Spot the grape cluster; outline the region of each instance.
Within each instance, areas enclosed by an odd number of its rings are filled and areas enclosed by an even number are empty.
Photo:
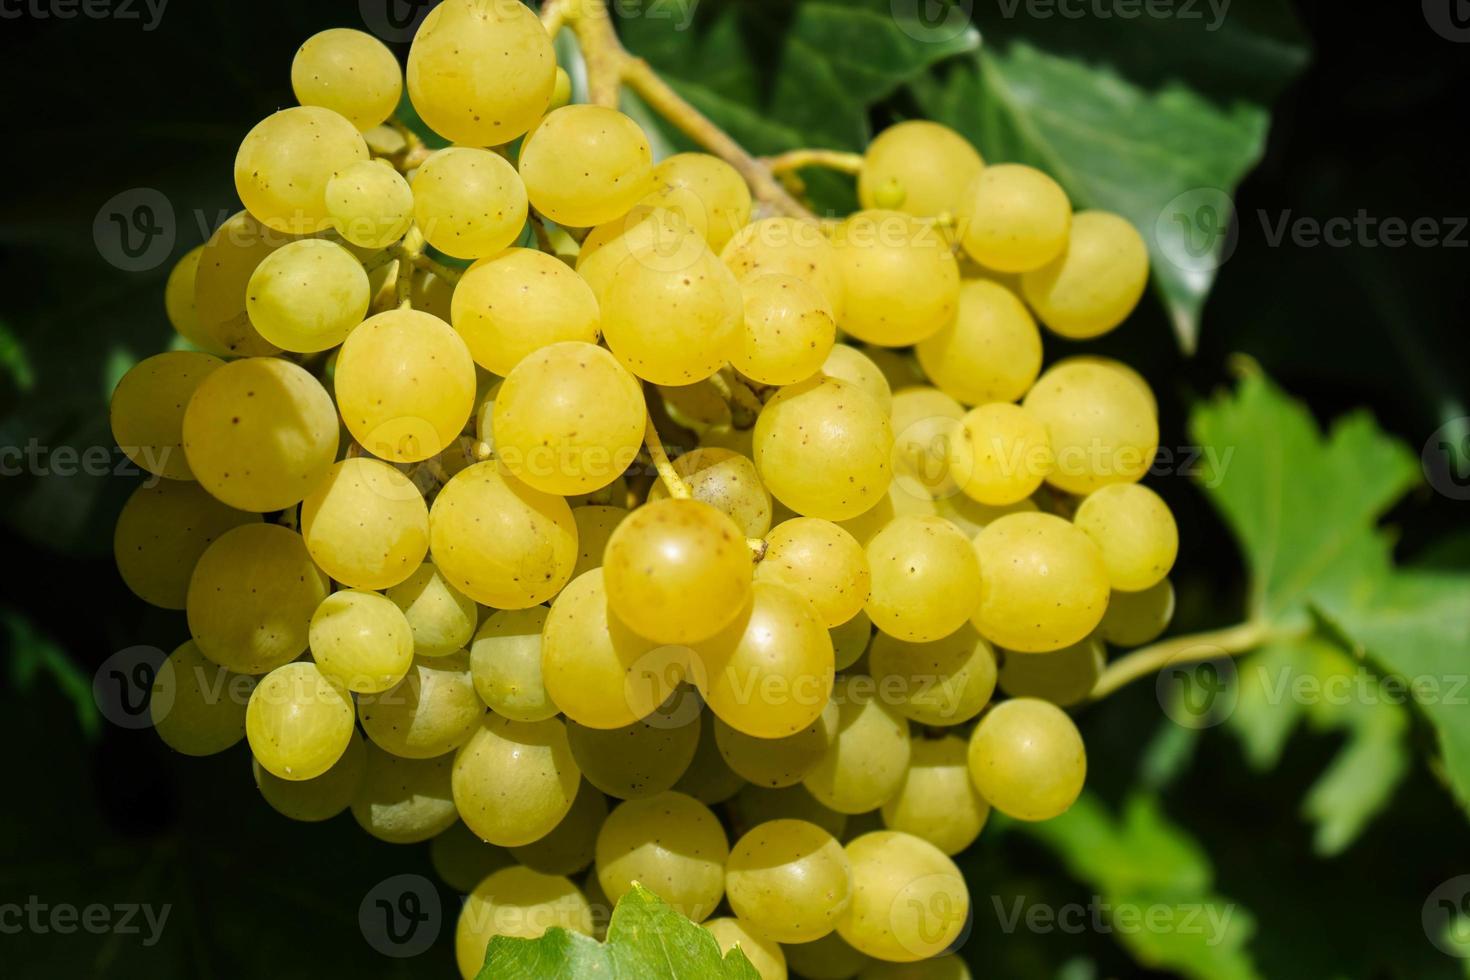
[[[454,146],[414,155],[390,120],[406,77],[383,44],[355,30],[327,30],[301,46],[290,78],[301,105],[268,116],[243,139],[234,172],[243,209],[179,262],[167,284],[167,314],[187,344],[139,363],[119,382],[111,407],[117,442],[158,479],[136,490],[116,525],[116,558],[126,584],[149,604],[186,611],[191,640],[170,655],[154,686],[155,727],[174,750],[205,756],[247,739],[261,796],[288,818],[320,822],[348,810],[366,832],[391,843],[427,842],[447,884],[469,893],[456,931],[460,971],[473,977],[492,935],[536,936],[553,924],[596,935],[602,910],[639,881],[774,977],[968,977],[951,952],[970,915],[966,884],[951,857],[975,841],[991,809],[1041,821],[1067,811],[1085,781],[1085,746],[1064,708],[1086,699],[1112,646],[1142,645],[1168,625],[1177,531],[1166,504],[1140,484],[1158,444],[1156,404],[1144,380],[1121,363],[1068,356],[1044,370],[1040,323],[1062,338],[1096,337],[1124,321],[1143,292],[1149,261],[1139,234],[1117,215],[1073,210],[1054,180],[1025,165],[990,165],[956,132],[923,120],[897,124],[874,139],[857,173],[862,210],[839,220],[759,214],[740,172],[716,156],[685,152],[656,163],[640,126],[613,108],[573,103],[542,23],[521,3],[445,0],[423,21],[407,61],[407,93],[420,117]],[[689,450],[668,461],[662,435]]]

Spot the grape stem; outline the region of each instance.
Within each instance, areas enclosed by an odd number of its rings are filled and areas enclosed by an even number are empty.
[[[732,369],[724,368],[708,380],[731,409],[733,426],[738,429],[748,429],[754,426],[756,419],[764,406],[759,398],[742,379],[736,376]]]
[[[1274,630],[1264,621],[1249,621],[1228,628],[1171,638],[1133,651],[1112,663],[1102,672],[1091,693],[1090,701],[1101,700],[1137,679],[1156,673],[1169,666],[1196,663],[1250,652],[1271,639],[1294,634],[1288,631]]]
[[[760,160],[774,173],[778,175],[808,167],[818,167],[854,175],[860,171],[863,163],[863,156],[856,153],[832,150],[811,148],[804,148],[789,151],[773,156],[764,157]]]
[[[674,468],[666,452],[651,413],[646,413],[646,424],[645,443],[658,475],[671,497],[677,499],[689,499],[693,496],[689,487]]]

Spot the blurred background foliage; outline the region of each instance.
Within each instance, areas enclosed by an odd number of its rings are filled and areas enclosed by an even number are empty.
[[[1235,0],[1215,31],[1208,4],[1197,19],[1037,19],[1008,1],[974,4],[974,31],[945,18],[952,4],[906,0],[658,0],[622,19],[625,42],[757,153],[810,145],[859,150],[877,128],[916,114],[940,119],[968,134],[990,161],[1028,160],[1057,173],[1079,204],[1122,210],[1148,231],[1171,199],[1200,186],[1223,189],[1236,200],[1238,241],[1215,274],[1187,275],[1155,255],[1155,292],[1123,330],[1088,346],[1139,366],[1160,395],[1164,445],[1188,446],[1190,413],[1229,381],[1231,356],[1243,351],[1322,423],[1361,408],[1416,453],[1434,429],[1467,413],[1464,248],[1273,246],[1265,230],[1283,216],[1445,218],[1470,213],[1450,145],[1470,89],[1470,50],[1432,32],[1418,3],[1357,8],[1320,0]],[[1433,734],[1412,717],[1325,717],[1265,720],[1249,715],[1197,733],[1165,718],[1151,683],[1141,683],[1080,714],[1091,762],[1089,797],[1063,822],[1024,829],[996,820],[965,858],[977,914],[964,953],[978,976],[1092,978],[1127,976],[1433,978],[1464,974],[1425,938],[1420,907],[1439,882],[1470,869],[1464,816],[1430,766]],[[429,955],[401,963],[373,953],[359,932],[355,905],[378,880],[406,871],[432,876],[425,847],[396,848],[367,839],[345,815],[322,827],[287,823],[257,799],[245,746],[206,761],[175,757],[151,734],[106,726],[91,705],[91,676],[109,654],[142,643],[170,649],[187,635],[182,616],[148,609],[124,590],[110,562],[111,523],[134,483],[125,477],[29,473],[0,477],[0,540],[9,568],[0,602],[0,734],[10,751],[9,805],[0,812],[0,901],[170,903],[173,915],[155,947],[133,936],[0,935],[0,958],[26,976],[452,976],[449,927]],[[257,119],[290,102],[289,63],[299,41],[327,26],[361,26],[373,3],[197,0],[168,6],[152,31],[137,20],[17,17],[0,30],[12,166],[0,208],[0,446],[110,447],[106,399],[123,370],[172,342],[161,299],[168,265],[124,273],[102,259],[91,229],[101,204],[126,188],[157,188],[173,205],[178,257],[235,208],[229,169],[239,138]],[[1153,482],[1181,518],[1178,632],[1235,622],[1246,604],[1248,557],[1194,482],[1164,477]],[[1217,945],[1161,936],[1002,930],[1018,897],[1028,904],[1231,901],[1237,914]],[[1414,485],[1389,511],[1399,558],[1470,570],[1466,507]],[[1342,643],[1317,641],[1287,655],[1316,672],[1342,670]],[[812,196],[830,208],[851,206],[852,187],[828,175],[807,175]]]

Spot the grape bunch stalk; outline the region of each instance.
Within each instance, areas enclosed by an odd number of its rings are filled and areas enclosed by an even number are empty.
[[[233,176],[243,208],[173,268],[164,301],[181,341],[122,377],[110,406],[117,443],[156,478],[134,492],[116,524],[115,551],[124,582],[147,603],[185,612],[191,637],[159,670],[151,702],[157,733],[179,753],[208,756],[247,739],[260,795],[287,818],[323,822],[347,810],[367,833],[394,844],[430,843],[445,883],[468,894],[455,933],[460,973],[475,977],[493,935],[535,937],[552,925],[598,935],[606,908],[641,883],[772,977],[864,977],[968,975],[953,951],[969,916],[969,890],[953,859],[979,836],[991,809],[1031,822],[1064,814],[1083,789],[1087,753],[1068,711],[1178,655],[1169,640],[1108,664],[1108,649],[1148,645],[1170,624],[1178,533],[1168,506],[1142,483],[1158,445],[1157,402],[1139,374],[1109,358],[1071,355],[1044,367],[1040,324],[1063,341],[1101,336],[1125,321],[1146,288],[1149,255],[1137,231],[1117,214],[1074,210],[1056,181],[1031,166],[990,162],[951,128],[916,119],[889,127],[861,155],[814,149],[755,159],[620,46],[602,2],[549,0],[539,15],[515,0],[444,0],[422,21],[403,68],[384,44],[359,30],[325,30],[299,48],[290,77],[300,105],[275,112],[243,137]],[[654,160],[646,133],[616,106],[624,85],[706,151]],[[806,205],[799,171],[815,166],[853,175],[861,210],[818,218]],[[551,40],[564,27],[580,42],[590,101],[576,104]],[[433,150],[394,116],[405,88],[418,118],[451,145]]]

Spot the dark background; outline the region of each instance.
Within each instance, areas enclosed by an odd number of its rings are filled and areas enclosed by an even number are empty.
[[[362,941],[355,905],[374,883],[399,872],[430,874],[426,846],[399,848],[369,840],[346,815],[320,827],[290,824],[255,795],[244,744],[216,759],[174,756],[152,734],[96,724],[83,708],[94,669],[113,652],[142,643],[168,650],[187,637],[182,615],[150,610],[124,590],[110,560],[111,523],[133,484],[117,477],[0,477],[0,555],[4,556],[0,745],[6,749],[0,827],[0,901],[172,903],[161,943],[145,949],[136,936],[0,935],[0,972],[19,977],[451,976],[452,915],[434,952],[404,964],[379,956]],[[1181,445],[1189,405],[1229,379],[1230,356],[1245,352],[1325,420],[1363,406],[1416,450],[1442,421],[1468,412],[1470,381],[1464,342],[1469,233],[1457,248],[1270,248],[1257,215],[1419,217],[1469,216],[1462,157],[1470,49],[1429,31],[1418,3],[1348,4],[1324,1],[1296,5],[1315,52],[1308,70],[1277,103],[1266,159],[1239,190],[1240,240],[1206,308],[1199,353],[1183,359],[1153,298],[1116,344],[1102,345],[1144,369],[1161,397],[1166,443]],[[157,187],[177,208],[176,256],[203,240],[207,228],[234,208],[229,170],[240,136],[263,115],[290,103],[289,64],[298,42],[325,26],[363,26],[355,2],[175,0],[151,33],[136,22],[19,18],[0,21],[7,163],[0,207],[0,445],[110,445],[104,404],[121,366],[170,343],[161,297],[169,262],[150,272],[123,273],[100,258],[91,223],[103,201],[125,188]],[[1337,747],[1331,736],[1298,738],[1269,778],[1248,772],[1233,739],[1211,732],[1196,744],[1197,760],[1166,796],[1169,812],[1204,844],[1218,872],[1217,889],[1248,906],[1260,919],[1253,953],[1270,977],[1413,977],[1458,975],[1455,962],[1432,951],[1418,926],[1418,905],[1439,880],[1470,869],[1465,823],[1419,762],[1387,812],[1340,858],[1312,859],[1309,828],[1297,813],[1302,793]],[[1228,622],[1238,613],[1242,578],[1230,537],[1193,486],[1174,479],[1161,489],[1179,513],[1186,540],[1180,567],[1181,619],[1192,627]],[[986,914],[965,950],[980,976],[1144,976],[1106,936],[1000,936]],[[1145,684],[1082,715],[1096,786],[1106,797],[1122,791],[1161,718]],[[1015,835],[986,834],[966,858],[976,895],[1027,892],[1065,902],[1087,896],[1044,851]],[[1392,514],[1409,552],[1465,532],[1464,507],[1423,491]]]

